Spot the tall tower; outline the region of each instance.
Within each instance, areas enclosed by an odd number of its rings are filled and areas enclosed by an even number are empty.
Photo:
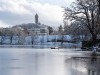
[[[35,24],[38,24],[38,14],[36,12],[35,19]]]

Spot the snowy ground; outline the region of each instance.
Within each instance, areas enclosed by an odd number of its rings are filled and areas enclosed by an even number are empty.
[[[20,46],[18,45],[22,46],[20,45],[24,46],[22,45],[29,47],[31,47],[33,45],[35,47],[39,48],[38,47],[42,48],[42,47],[44,48],[47,47],[45,48],[50,47],[56,46],[61,47],[69,47],[67,48],[76,47],[74,48],[79,47],[81,47],[81,43],[77,42],[78,43],[72,43],[64,42],[62,45],[61,42],[49,42],[47,41],[51,41],[55,39],[60,39],[58,40],[62,39],[62,36],[56,35],[48,35],[42,36],[44,35],[40,35],[38,36],[13,36],[12,41],[10,37],[11,36],[0,36],[0,41],[1,45],[7,45],[5,46],[13,45],[14,47],[14,45],[18,46],[16,45]],[[64,37],[63,35],[63,40],[70,41],[72,40],[71,36],[67,35],[65,35]],[[32,43],[32,38],[33,40],[33,44]]]

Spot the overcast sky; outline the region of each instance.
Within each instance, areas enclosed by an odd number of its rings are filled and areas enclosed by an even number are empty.
[[[8,27],[20,24],[27,23],[34,23],[34,17],[36,13],[39,15],[39,21],[40,23],[52,26],[57,26],[64,23],[62,23],[63,21],[63,13],[64,9],[61,7],[66,6],[70,6],[70,4],[75,0],[0,0],[0,27]]]

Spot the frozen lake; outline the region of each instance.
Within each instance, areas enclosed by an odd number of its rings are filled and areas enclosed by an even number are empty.
[[[100,75],[100,61],[99,57],[94,57],[89,55],[90,52],[75,51],[74,49],[48,49],[50,48],[46,49],[40,49],[24,48],[0,48],[0,75]]]

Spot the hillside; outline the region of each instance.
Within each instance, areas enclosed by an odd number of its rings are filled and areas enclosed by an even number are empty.
[[[40,28],[42,26],[49,27],[47,25],[41,24],[43,25],[39,24],[29,23],[25,24],[24,24],[13,26],[12,28],[20,27],[29,29],[34,28]]]

